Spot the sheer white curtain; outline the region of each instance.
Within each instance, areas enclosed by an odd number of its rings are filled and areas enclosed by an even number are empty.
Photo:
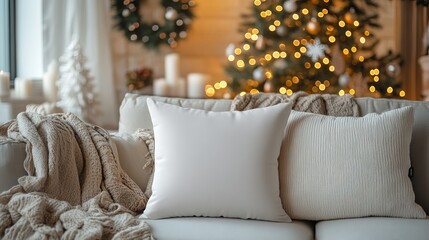
[[[112,28],[110,16],[110,0],[43,0],[43,41],[44,69],[52,60],[58,60],[74,37],[78,38],[81,45],[88,60],[87,65],[91,75],[95,79],[100,105],[101,114],[98,116],[97,123],[102,126],[108,128],[116,128],[118,121],[118,110],[117,97],[115,92],[114,85],[110,40],[110,32]]]

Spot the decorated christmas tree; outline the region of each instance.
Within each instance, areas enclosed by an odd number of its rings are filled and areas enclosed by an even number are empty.
[[[225,50],[229,61],[225,71],[231,76],[230,89],[235,94],[246,92],[254,93],[261,92],[275,92],[289,95],[297,91],[305,91],[311,93],[336,93],[342,95],[348,93],[353,94],[389,97],[405,97],[405,92],[401,89],[398,77],[400,69],[400,57],[390,52],[383,56],[376,56],[374,50],[379,40],[370,31],[378,27],[376,10],[378,6],[374,0],[254,0],[251,14],[243,15],[243,23],[240,31],[244,33],[244,40],[239,46],[231,45]]]
[[[58,105],[66,112],[70,112],[81,118],[83,120],[91,123],[95,123],[95,117],[99,111],[98,108],[97,96],[95,93],[94,85],[94,80],[90,75],[89,70],[85,67],[86,57],[84,56],[82,48],[76,39],[71,42],[64,54],[60,59],[60,78],[58,82],[59,95],[60,99]]]

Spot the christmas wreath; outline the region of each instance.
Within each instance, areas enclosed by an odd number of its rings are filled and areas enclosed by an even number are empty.
[[[161,0],[161,3],[165,10],[164,19],[164,23],[157,23],[157,22],[149,24],[144,22],[142,16],[139,12],[140,3],[145,0],[112,0],[112,7],[115,11],[116,27],[123,31],[128,39],[132,42],[140,42],[150,48],[156,48],[162,44],[166,44],[173,48],[177,46],[177,42],[181,39],[186,38],[188,29],[193,17],[192,9],[195,5],[194,0]]]

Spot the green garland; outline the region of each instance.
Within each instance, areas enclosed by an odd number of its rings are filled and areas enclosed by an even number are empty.
[[[142,22],[142,15],[139,13],[140,3],[145,0],[112,0],[112,7],[115,11],[114,19],[115,19],[117,28],[124,32],[128,40],[132,42],[140,42],[149,48],[157,48],[162,44],[166,44],[172,48],[176,47],[179,40],[186,38],[188,29],[193,17],[192,9],[195,5],[194,0],[161,0],[161,4],[166,9],[164,17],[165,21],[162,25],[158,23],[149,24]]]

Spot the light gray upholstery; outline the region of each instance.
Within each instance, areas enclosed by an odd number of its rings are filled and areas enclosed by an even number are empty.
[[[146,104],[146,101],[148,97],[152,98],[157,101],[162,102],[168,103],[184,107],[191,108],[200,109],[219,112],[222,111],[228,111],[230,108],[231,100],[221,100],[209,99],[205,100],[197,99],[189,99],[173,98],[153,96],[147,96],[135,94],[127,93],[124,98],[120,107],[119,133],[120,132],[134,133],[138,128],[146,128],[151,129],[153,128],[148,108]]]
[[[258,240],[262,239],[279,240],[308,240],[313,239],[314,226],[312,222],[294,221],[291,223],[284,223],[263,221],[238,219],[218,218],[175,218],[156,220],[146,220],[151,228],[152,232],[157,240],[216,240],[220,239],[225,240]]]
[[[361,218],[326,221],[318,222],[316,225],[316,239],[319,240],[382,240],[429,240],[429,219],[411,219],[389,218],[372,217],[374,218]]]
[[[17,178],[25,175],[26,173],[23,166],[23,163],[26,156],[25,147],[25,143],[21,142],[8,141],[6,142],[0,143],[0,192],[7,190],[11,187],[18,184]]]

